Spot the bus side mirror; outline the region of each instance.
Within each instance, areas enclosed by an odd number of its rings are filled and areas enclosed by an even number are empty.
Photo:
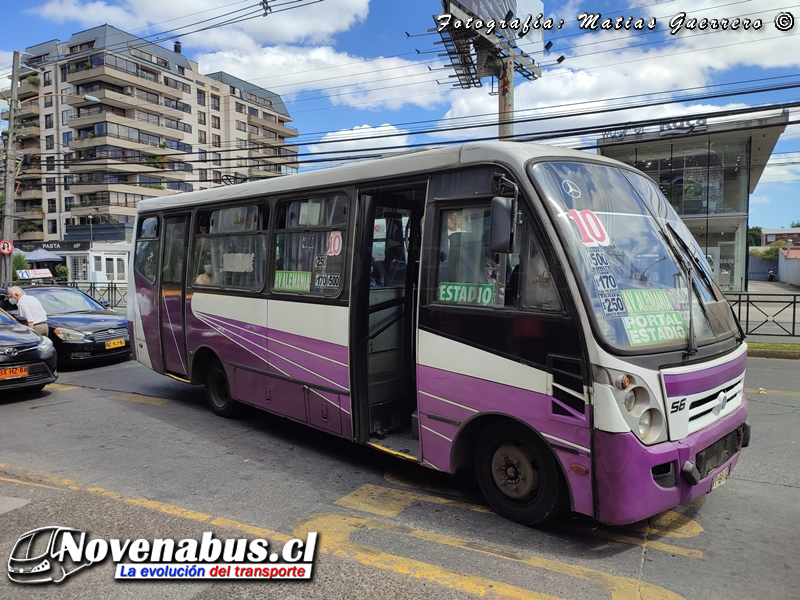
[[[491,205],[491,211],[490,248],[493,253],[507,254],[513,251],[513,198],[505,197],[493,197]]]

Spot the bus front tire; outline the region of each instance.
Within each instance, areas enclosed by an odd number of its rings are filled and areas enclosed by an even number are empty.
[[[506,518],[525,525],[538,525],[556,518],[564,512],[568,504],[568,494],[554,456],[547,446],[531,431],[517,422],[503,420],[490,425],[481,435],[476,446],[475,461],[476,476],[481,489],[488,502],[497,513]]]
[[[231,398],[227,376],[221,363],[215,360],[208,365],[208,370],[205,382],[205,386],[207,402],[210,411],[216,415],[227,418],[233,417],[237,411],[238,403]]]

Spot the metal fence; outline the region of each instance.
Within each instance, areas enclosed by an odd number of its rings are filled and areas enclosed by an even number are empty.
[[[800,328],[797,323],[799,294],[769,294],[747,293],[725,293],[725,297],[731,305],[746,335],[783,336],[800,336]]]
[[[127,308],[127,283],[107,282],[73,281],[68,281],[66,285],[79,289],[93,298],[98,301],[104,300],[109,302],[110,308]]]

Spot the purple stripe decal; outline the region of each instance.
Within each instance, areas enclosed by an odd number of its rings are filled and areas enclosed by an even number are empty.
[[[580,422],[567,422],[547,417],[548,406],[552,398],[544,394],[424,366],[418,366],[418,404],[421,423],[450,437],[454,437],[445,423],[427,420],[429,414],[464,422],[480,412],[497,413],[512,415],[529,424],[538,431],[585,448],[591,448],[591,433],[588,427],[587,414],[575,413]],[[421,429],[421,441],[423,458],[444,471],[450,472],[450,453],[452,444],[430,432]]]
[[[685,374],[664,374],[664,380],[667,396],[672,397],[690,395],[712,389],[742,375],[745,371],[747,357],[745,352],[738,358],[725,364]]]

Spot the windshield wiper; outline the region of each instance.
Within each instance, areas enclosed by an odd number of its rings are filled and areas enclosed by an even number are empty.
[[[666,225],[683,250],[686,255],[695,266],[699,272],[710,293],[714,296],[713,291],[713,283],[697,258],[686,243],[680,236],[671,223],[667,222]]]
[[[687,356],[694,356],[697,352],[697,345],[693,323],[693,307],[694,285],[694,268],[691,261],[680,251],[676,247],[671,235],[667,235],[662,231],[660,231],[663,238],[668,247],[672,249],[673,252],[679,260],[684,272],[687,281],[688,297],[688,309],[689,317],[687,341],[687,348],[683,355]],[[677,234],[670,223],[665,223],[670,232],[677,237]],[[683,241],[678,238],[681,243]]]

